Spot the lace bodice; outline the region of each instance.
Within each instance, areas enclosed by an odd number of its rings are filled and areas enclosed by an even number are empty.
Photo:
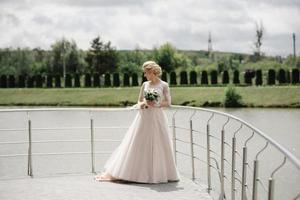
[[[171,100],[170,89],[168,83],[164,81],[160,80],[156,85],[152,85],[151,86],[150,81],[145,81],[141,87],[139,96],[138,100],[139,102],[144,101],[145,101],[144,96],[144,91],[149,90],[147,89],[152,89],[156,90],[159,94],[158,100],[158,104],[159,104],[163,101],[165,101],[167,102],[167,106],[170,106],[171,104]]]

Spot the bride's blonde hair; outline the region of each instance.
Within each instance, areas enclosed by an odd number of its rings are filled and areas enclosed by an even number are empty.
[[[144,62],[144,63],[142,67],[143,67],[143,70],[152,70],[155,75],[157,76],[161,76],[162,72],[162,69],[161,68],[156,62],[152,61],[148,61]]]

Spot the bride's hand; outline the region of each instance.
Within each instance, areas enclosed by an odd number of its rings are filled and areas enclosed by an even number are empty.
[[[140,105],[140,108],[143,109],[148,108],[148,106],[146,102],[142,102]]]
[[[147,105],[154,107],[155,103],[154,101],[147,101]]]

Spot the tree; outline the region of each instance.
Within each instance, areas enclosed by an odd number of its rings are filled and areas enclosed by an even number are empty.
[[[99,36],[94,39],[93,39],[91,43],[91,47],[87,53],[86,60],[89,65],[89,69],[91,73],[97,72],[100,74],[110,73],[116,71],[118,63],[118,56],[117,52],[115,48],[111,47],[111,42],[109,41],[105,44],[100,38],[100,36]]]
[[[254,44],[255,46],[254,56],[255,60],[259,60],[261,56],[261,49],[263,36],[265,31],[264,32],[264,28],[262,23],[261,21],[260,26],[256,21],[256,40]]]
[[[174,70],[175,66],[175,57],[176,51],[175,47],[174,47],[169,43],[165,43],[158,49],[154,49],[154,55],[155,59],[159,65],[160,65],[162,69],[169,73],[173,70]]]
[[[68,41],[67,39],[63,38],[59,40],[57,40],[52,46],[51,44],[52,52],[51,50],[52,58],[52,72],[56,74],[64,75],[67,73],[73,73],[82,72],[83,70],[84,62],[82,54],[78,49],[75,41],[74,40]]]

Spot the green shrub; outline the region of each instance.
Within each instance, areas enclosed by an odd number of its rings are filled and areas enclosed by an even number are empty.
[[[166,82],[168,82],[167,77],[167,73],[168,72],[164,71],[162,73],[161,79]]]
[[[16,84],[15,86],[15,79],[14,75],[9,75],[8,80],[8,87],[11,88],[15,88]]]
[[[48,74],[46,78],[46,84],[47,88],[52,88],[53,86],[53,82],[52,84],[53,80],[53,76],[50,74]]]
[[[174,71],[170,72],[170,85],[177,85],[177,79],[176,81],[177,76],[176,78],[176,73],[177,72]]]
[[[211,84],[217,84],[218,82],[218,74],[217,70],[212,70],[210,74],[211,76]]]
[[[236,69],[234,72],[233,80],[233,84],[240,84],[239,73],[238,69],[237,71]]]
[[[111,77],[109,73],[105,73],[104,82],[104,86],[106,87],[110,87],[111,85]]]
[[[130,86],[130,78],[128,74],[129,73],[124,73],[123,76],[123,86]]]
[[[239,94],[238,93],[234,87],[230,86],[228,87],[227,87],[225,91],[225,95],[224,106],[227,107],[239,107],[243,106],[242,99],[241,95]]]
[[[293,69],[292,70],[292,82],[291,80],[292,84],[296,84],[299,83],[299,69],[295,68]]]
[[[95,73],[94,75],[93,73],[93,87],[100,87],[100,80],[99,73]]]
[[[286,71],[283,69],[279,69],[278,76],[278,80],[279,84],[283,84],[286,83]]]
[[[1,75],[0,80],[0,87],[3,88],[7,88],[7,76],[5,75]]]
[[[70,74],[66,74],[65,79],[65,87],[67,88],[72,87],[72,78]]]
[[[25,81],[25,76],[23,75],[19,75],[18,80],[18,87],[21,88],[25,88],[25,84],[26,86]]]
[[[185,71],[181,71],[180,74],[180,85],[187,85],[188,84],[187,77],[187,72]]]
[[[205,71],[202,71],[201,76],[201,84],[208,85],[208,76],[207,71],[203,70]]]
[[[275,81],[276,73],[274,69],[269,69],[268,72],[268,85],[274,85],[275,83]]]
[[[190,84],[192,85],[197,84],[197,75],[196,70],[195,72],[194,70],[190,72]]]
[[[139,85],[138,81],[138,77],[137,73],[133,73],[132,76],[132,86],[138,86]]]
[[[35,76],[28,76],[27,79],[27,87],[29,88],[33,88],[35,84],[34,85],[35,81]]]
[[[84,80],[85,84],[85,87],[91,87],[91,76],[88,72],[86,75],[85,73],[85,80],[84,78],[85,82]]]
[[[80,88],[79,87],[81,86],[80,79],[80,74],[76,73],[74,79],[74,87]]]
[[[252,85],[252,78],[256,77],[255,76],[255,71],[251,69],[247,69],[244,74],[244,83],[248,85]]]
[[[119,87],[120,86],[120,82],[119,73],[113,73],[113,86],[115,87]]]
[[[147,79],[142,72],[142,77],[141,80],[142,78],[141,86],[146,80],[147,82]]]
[[[60,88],[61,86],[61,78],[59,74],[55,75],[55,86],[56,88]]]
[[[256,86],[261,85],[262,85],[262,70],[261,69],[257,69],[256,72],[255,85],[258,85]]]
[[[227,70],[225,70],[224,72],[223,70],[222,83],[225,84],[229,84],[229,74]]]

